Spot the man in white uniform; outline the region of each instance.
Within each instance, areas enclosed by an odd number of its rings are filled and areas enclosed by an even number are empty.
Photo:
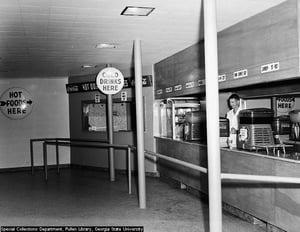
[[[231,148],[236,147],[236,141],[238,129],[238,116],[240,109],[240,97],[236,94],[232,94],[228,99],[231,110],[227,112],[226,117],[228,120],[229,118],[229,124],[230,134],[228,138],[228,146]]]

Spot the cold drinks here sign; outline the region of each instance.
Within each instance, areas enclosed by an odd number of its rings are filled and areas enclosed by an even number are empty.
[[[96,81],[97,86],[101,92],[107,95],[110,95],[118,93],[123,88],[124,84],[124,78],[122,74],[118,69],[112,67],[108,67],[103,69],[102,69],[97,76]]]
[[[11,119],[22,119],[29,115],[32,109],[33,103],[31,95],[24,89],[22,88],[17,87],[13,87],[5,91],[2,95],[0,101],[0,108],[2,113],[6,116]]]

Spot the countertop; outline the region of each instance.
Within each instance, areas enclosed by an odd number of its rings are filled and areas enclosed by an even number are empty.
[[[271,151],[270,153],[272,154],[268,155],[267,155],[265,151],[262,150],[257,152],[255,151],[251,151],[243,150],[235,148],[229,149],[230,148],[221,147],[220,149],[225,151],[229,151],[233,152],[246,154],[258,157],[262,157],[268,159],[278,160],[286,162],[295,163],[299,163],[300,165],[300,153],[299,153],[292,151],[287,151],[286,155],[280,154],[280,156],[274,156]],[[155,136],[156,139],[161,139],[168,140],[180,143],[188,144],[193,145],[203,146],[207,146],[207,145],[202,143],[199,141],[190,141],[178,140],[174,140],[170,138],[164,137]],[[294,144],[299,143],[300,145],[300,142],[296,141],[288,141],[290,142],[286,144]]]

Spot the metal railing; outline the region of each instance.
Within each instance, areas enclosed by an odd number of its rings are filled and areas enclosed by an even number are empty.
[[[255,182],[276,183],[283,183],[300,184],[300,178],[290,177],[273,176],[265,175],[257,175],[243,174],[221,173],[221,180],[224,181],[228,180],[247,181]],[[145,150],[145,156],[148,157],[157,157],[188,168],[204,173],[208,174],[208,169],[194,164],[177,159],[157,153],[150,151]]]
[[[59,151],[58,146],[75,146],[79,147],[100,148],[106,148],[127,149],[127,158],[128,166],[127,164],[128,182],[128,193],[131,194],[132,192],[131,154],[136,148],[130,145],[108,144],[107,145],[107,141],[95,140],[76,139],[60,138],[43,138],[39,139],[30,139],[31,158],[33,159],[33,142],[38,142],[43,141],[43,152],[44,170],[45,180],[48,179],[47,148],[48,145],[56,145],[56,157],[57,173],[59,173]],[[266,183],[283,183],[300,184],[300,178],[275,176],[261,175],[237,174],[225,173],[221,173],[220,177],[222,181],[230,180],[241,181],[259,182]],[[177,164],[203,173],[208,174],[208,169],[204,167],[187,162],[148,150],[144,150],[145,154],[145,157],[152,159],[155,157]],[[34,166],[32,160],[32,168]],[[32,170],[32,174],[34,173]]]
[[[108,141],[104,140],[93,140],[81,139],[59,138],[40,138],[38,139],[31,139],[30,142],[30,146],[31,166],[32,174],[34,174],[34,162],[33,143],[36,142],[43,142],[43,154],[44,174],[45,180],[48,180],[48,157],[47,146],[50,145],[55,145],[56,147],[56,165],[58,175],[59,173],[59,146],[79,147],[100,148],[108,148],[123,149],[127,151],[127,156],[128,164],[127,168],[128,174],[128,191],[130,195],[132,193],[131,174],[131,153],[133,146],[127,145],[112,144],[108,144]]]
[[[34,151],[33,147],[35,142],[53,141],[70,141],[77,142],[75,141],[86,142],[91,142],[96,143],[94,142],[101,143],[108,143],[108,141],[106,140],[96,140],[88,139],[68,138],[37,138],[35,139],[30,139],[30,153],[31,167],[31,171],[33,175],[34,173]],[[56,149],[58,149],[57,147]],[[57,152],[58,154],[58,151]],[[58,160],[57,161],[58,163]]]
[[[207,168],[202,167],[194,164],[190,163],[177,159],[167,156],[157,153],[147,150],[145,150],[145,156],[149,158],[157,157],[174,163],[177,164],[181,165],[200,172],[205,173],[207,174],[208,172]]]
[[[131,152],[137,149],[136,147],[129,145],[110,144],[105,140],[91,140],[81,139],[59,138],[40,138],[38,139],[31,139],[30,144],[31,164],[32,174],[34,174],[34,164],[33,159],[34,161],[33,144],[35,142],[43,142],[43,154],[44,174],[45,180],[48,180],[48,161],[47,163],[48,157],[47,146],[50,145],[56,146],[56,165],[58,175],[59,173],[59,151],[58,147],[61,146],[85,147],[94,148],[106,148],[127,149],[127,158],[128,166],[127,164],[128,184],[128,193],[131,194],[132,192],[132,186],[131,163]],[[207,168],[201,167],[197,165],[167,156],[147,150],[145,150],[145,157],[152,159],[156,157],[190,168],[198,171],[207,174],[208,172]]]

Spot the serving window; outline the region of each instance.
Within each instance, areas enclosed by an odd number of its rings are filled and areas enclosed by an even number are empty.
[[[93,131],[106,132],[107,128],[107,121],[106,114],[107,106],[105,102],[96,103],[93,101],[82,101],[82,115],[83,123],[82,123],[84,131]],[[113,121],[114,131],[118,132],[119,131],[132,131],[134,123],[133,122],[133,116],[135,115],[134,111],[133,102],[113,102]]]

